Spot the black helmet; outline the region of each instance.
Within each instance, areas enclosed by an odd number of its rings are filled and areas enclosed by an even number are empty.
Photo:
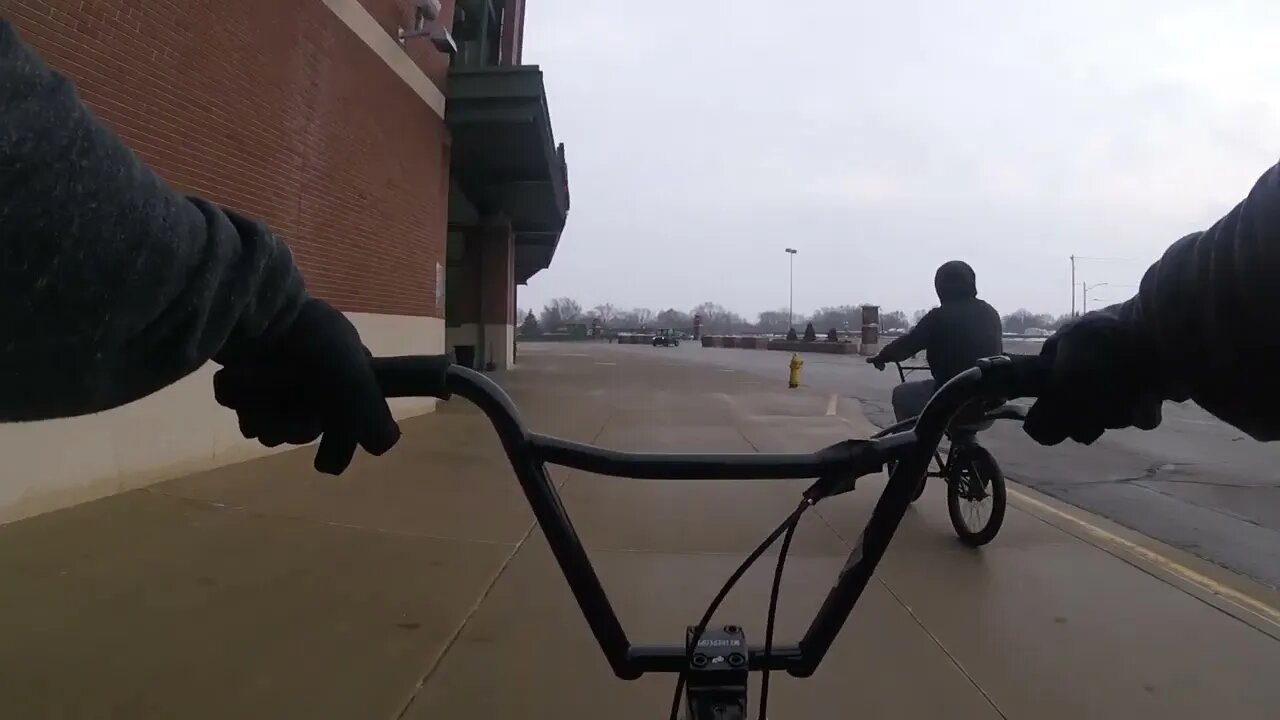
[[[977,296],[975,271],[964,261],[949,261],[939,267],[935,275],[935,289],[941,302],[969,299]]]

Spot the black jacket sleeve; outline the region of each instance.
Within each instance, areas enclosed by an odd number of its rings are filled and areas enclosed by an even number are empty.
[[[7,23],[0,19],[0,421],[35,420],[91,413],[134,401],[180,379],[219,354],[272,334],[290,321],[305,297],[304,285],[286,246],[263,225],[204,201],[176,194],[81,104],[68,80],[48,69]]]
[[[1259,439],[1280,439],[1280,382],[1275,375],[1280,365],[1280,166],[1273,166],[1262,175],[1244,200],[1205,232],[1188,235],[1172,245],[1146,273],[1135,298],[1107,310],[1119,315],[1139,341],[1144,357],[1150,357],[1151,382],[1162,397],[1177,401],[1191,399],[1219,417]]]
[[[884,362],[902,362],[917,354],[928,347],[933,326],[936,322],[937,308],[928,313],[913,327],[904,335],[889,343],[878,353],[877,357]]]

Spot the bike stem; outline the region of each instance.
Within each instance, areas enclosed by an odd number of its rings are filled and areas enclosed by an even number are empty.
[[[708,627],[702,633],[689,659],[689,667],[686,673],[686,706],[687,720],[747,720],[748,668],[748,647],[743,629],[738,626],[728,625],[721,627]],[[696,625],[687,628],[686,642],[691,641],[697,631]]]

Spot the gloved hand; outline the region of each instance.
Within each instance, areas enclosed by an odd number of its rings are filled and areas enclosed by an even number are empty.
[[[292,324],[268,343],[249,343],[216,360],[225,366],[213,376],[216,402],[237,412],[241,433],[271,448],[283,444],[305,444],[321,438],[314,465],[317,471],[336,475],[348,468],[358,444],[375,456],[388,451],[401,437],[373,371],[370,356],[354,326],[343,314],[319,299],[307,299]]]
[[[1040,356],[1051,361],[1050,384],[1028,413],[1024,426],[1025,432],[1042,445],[1055,445],[1068,438],[1087,445],[1093,443],[1107,430],[1134,426],[1144,430],[1155,429],[1161,422],[1162,398],[1156,393],[1149,368],[1153,359],[1143,343],[1115,315],[1102,311],[1087,314],[1065,326],[1045,342]]]
[[[871,356],[866,359],[866,362],[873,365],[878,371],[885,371],[886,363],[877,356]]]

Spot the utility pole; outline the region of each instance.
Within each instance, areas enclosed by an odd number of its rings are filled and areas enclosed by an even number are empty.
[[[790,266],[789,273],[789,329],[794,329],[794,258],[798,251],[793,248],[786,248],[785,251],[789,256],[789,262]]]

